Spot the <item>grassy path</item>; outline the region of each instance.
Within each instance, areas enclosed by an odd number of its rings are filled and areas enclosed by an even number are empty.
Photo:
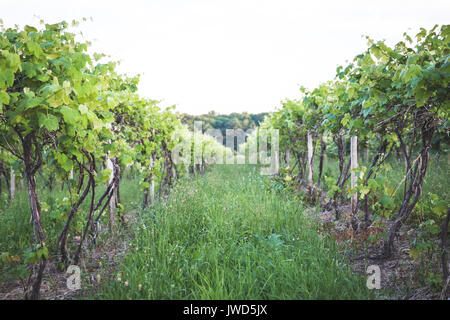
[[[264,183],[264,179],[253,166],[216,166],[213,170],[200,177],[182,181],[174,188],[168,201],[157,205],[151,209],[152,215],[147,212],[141,213],[136,228],[136,236],[129,253],[120,269],[120,282],[117,274],[102,287],[97,298],[116,299],[363,299],[372,297],[365,286],[365,280],[349,271],[334,243],[324,237],[319,236],[310,220],[304,216],[301,204],[282,194],[268,190]]]

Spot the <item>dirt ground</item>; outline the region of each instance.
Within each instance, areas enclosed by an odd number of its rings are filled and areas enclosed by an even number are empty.
[[[108,265],[108,272],[112,275],[116,266],[120,264],[129,247],[129,241],[131,234],[131,226],[136,218],[136,211],[132,211],[125,216],[127,224],[123,233],[114,237],[109,236],[106,228],[99,233],[98,237],[100,244],[92,249],[84,252],[80,259],[80,263],[81,277],[82,281],[80,290],[72,290],[68,288],[67,282],[70,275],[57,269],[57,262],[55,258],[49,259],[45,268],[40,293],[40,299],[45,300],[68,300],[88,298],[89,293],[95,292],[95,288],[101,284],[102,278],[99,274],[104,274],[105,270],[104,265]],[[24,289],[21,281],[12,281],[14,282],[5,283],[0,286],[0,300],[20,300],[24,298]]]
[[[446,296],[429,285],[423,285],[423,260],[414,260],[410,255],[411,243],[417,236],[412,228],[406,224],[401,228],[400,233],[394,243],[395,248],[394,253],[390,259],[380,258],[381,249],[383,242],[382,238],[372,242],[367,239],[372,235],[374,236],[379,235],[383,232],[383,228],[387,226],[388,221],[384,221],[382,225],[378,227],[372,225],[365,230],[359,230],[359,232],[354,232],[351,224],[351,209],[350,205],[342,205],[337,208],[341,215],[339,220],[336,220],[335,215],[333,211],[314,208],[309,208],[310,215],[318,219],[322,227],[323,231],[328,233],[339,243],[346,247],[346,255],[353,271],[367,277],[367,267],[371,265],[376,265],[380,268],[381,274],[381,287],[380,298],[385,299],[415,300],[450,299],[448,295]],[[436,254],[427,258],[427,262],[431,264],[441,273],[440,262]]]

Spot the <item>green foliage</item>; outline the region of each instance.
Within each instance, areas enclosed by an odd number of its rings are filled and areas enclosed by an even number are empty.
[[[369,38],[367,49],[356,57],[346,66],[338,66],[334,80],[326,82],[311,90],[300,87],[301,97],[295,100],[287,99],[282,102],[281,108],[267,117],[260,127],[280,129],[280,151],[289,150],[294,155],[297,167],[289,176],[297,174],[296,180],[300,185],[305,178],[307,134],[311,134],[315,142],[313,146],[316,156],[320,149],[320,139],[326,143],[328,156],[335,157],[338,150],[343,152],[343,159],[338,163],[341,176],[336,173],[336,168],[325,168],[323,177],[328,197],[346,199],[352,192],[358,192],[360,201],[367,199],[370,211],[377,217],[391,218],[394,211],[407,216],[413,211],[412,218],[419,216],[421,221],[432,219],[438,224],[442,223],[449,202],[445,192],[424,197],[417,204],[407,195],[410,191],[420,196],[423,183],[418,177],[418,170],[431,148],[437,154],[447,156],[450,95],[449,87],[450,75],[450,25],[436,26],[429,30],[422,29],[415,37],[404,34],[405,39],[390,48],[384,41],[375,41]],[[359,145],[370,149],[375,158],[357,169],[357,187],[353,189],[341,183],[346,163],[345,154],[349,154],[349,141],[351,136],[358,136]],[[411,166],[401,168],[396,162],[394,171],[385,160],[395,154]],[[403,206],[404,201],[410,202]]]
[[[224,137],[226,136],[226,129],[241,129],[244,131],[258,127],[264,120],[268,113],[249,114],[244,112],[245,113],[233,113],[226,115],[216,114],[213,110],[207,114],[196,116],[192,116],[184,113],[182,114],[178,114],[178,117],[182,123],[187,125],[192,131],[193,129],[194,121],[201,121],[203,126],[203,130],[214,129],[219,129]]]

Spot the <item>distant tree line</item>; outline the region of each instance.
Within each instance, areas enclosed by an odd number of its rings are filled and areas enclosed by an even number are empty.
[[[224,138],[226,134],[226,129],[241,129],[245,131],[252,128],[256,128],[259,124],[263,122],[265,117],[269,113],[250,114],[246,112],[240,113],[232,113],[227,115],[219,114],[218,115],[215,111],[211,111],[207,114],[199,115],[191,115],[184,113],[179,113],[178,117],[182,123],[186,124],[192,131],[193,129],[194,121],[202,121],[203,130],[214,129],[220,129]]]

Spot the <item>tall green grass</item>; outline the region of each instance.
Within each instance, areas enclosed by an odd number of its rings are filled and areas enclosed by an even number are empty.
[[[314,223],[305,216],[303,206],[288,195],[269,190],[254,166],[217,166],[210,172],[196,178],[185,178],[174,187],[168,200],[157,204],[144,212],[140,212],[135,228],[135,238],[122,264],[96,292],[91,298],[104,299],[365,299],[375,297],[365,286],[365,279],[351,272],[339,249],[333,241],[317,232]]]

